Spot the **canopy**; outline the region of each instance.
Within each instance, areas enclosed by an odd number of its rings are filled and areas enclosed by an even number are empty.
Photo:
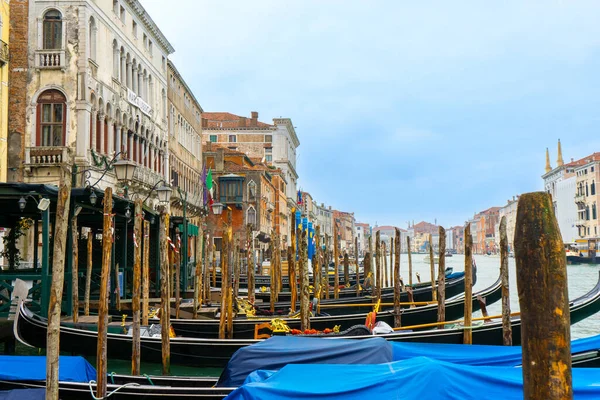
[[[18,381],[29,380],[42,381],[46,379],[46,356],[0,356],[0,380],[11,381]],[[85,383],[96,379],[96,371],[93,366],[86,361],[83,357],[77,356],[60,356],[59,361],[59,380],[67,382],[78,382]]]
[[[42,389],[18,389],[7,391],[0,391],[0,400],[45,400],[46,396],[45,395],[45,389],[41,388]]]
[[[407,360],[377,365],[288,365],[261,382],[247,383],[230,394],[226,399],[231,400],[271,399],[312,399],[363,400],[368,398],[415,400],[431,399],[450,400],[488,399],[523,400],[522,369],[510,367],[470,366],[454,364],[421,357]],[[573,369],[574,398],[578,400],[600,399],[600,375],[597,369]]]
[[[392,342],[393,350],[393,361],[397,361],[422,356],[453,363],[469,365],[504,366],[517,366],[522,364],[522,350],[520,346],[471,345],[467,346],[459,344],[408,343],[398,342]],[[571,354],[600,349],[600,335],[571,341]]]
[[[392,345],[383,338],[376,338],[361,340],[344,339],[334,340],[305,337],[283,336],[275,336],[261,342],[238,350],[231,358],[219,379],[217,387],[236,387],[242,385],[249,374],[258,369],[269,370],[277,370],[288,364],[317,364],[321,363],[336,364],[378,364],[392,361]]]

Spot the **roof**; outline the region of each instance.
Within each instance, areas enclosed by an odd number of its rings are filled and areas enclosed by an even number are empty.
[[[373,227],[373,232],[382,231],[394,230],[398,227],[392,226],[380,226],[376,227]],[[397,228],[401,231],[405,232],[407,231],[401,228]]]
[[[219,128],[227,128],[231,129],[240,128],[273,128],[273,125],[257,121],[255,126],[251,125],[252,121],[251,118],[239,116],[228,112],[203,112],[201,117],[207,120],[207,125],[204,129]],[[243,126],[240,126],[240,121],[243,120]]]

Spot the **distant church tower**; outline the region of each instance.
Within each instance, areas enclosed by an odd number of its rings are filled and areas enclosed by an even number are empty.
[[[560,167],[564,165],[562,153],[562,151],[560,139],[558,141],[558,153],[557,166]]]
[[[546,150],[546,163],[545,172],[548,173],[553,170],[550,164],[550,160],[549,151],[547,147]]]

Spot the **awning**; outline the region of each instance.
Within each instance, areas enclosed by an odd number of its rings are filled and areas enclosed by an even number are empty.
[[[191,236],[198,236],[199,234],[199,227],[193,224],[189,223],[188,222],[187,228],[188,226],[188,232],[187,230],[188,237]],[[183,233],[183,224],[179,224],[178,226],[179,232]]]

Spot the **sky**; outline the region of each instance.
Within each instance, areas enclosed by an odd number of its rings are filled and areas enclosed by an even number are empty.
[[[205,111],[225,111],[248,117],[255,110],[263,123],[279,117],[291,117],[300,141],[297,163],[300,189],[310,192],[315,200],[342,211],[355,212],[356,221],[407,228],[407,222],[425,220],[446,226],[461,225],[476,213],[493,206],[503,206],[514,194],[542,190],[546,147],[550,149],[551,165],[556,166],[557,140],[561,139],[565,161],[581,158],[600,149],[600,1],[463,1],[245,0],[171,0],[140,0],[143,5],[176,50],[171,57]]]

